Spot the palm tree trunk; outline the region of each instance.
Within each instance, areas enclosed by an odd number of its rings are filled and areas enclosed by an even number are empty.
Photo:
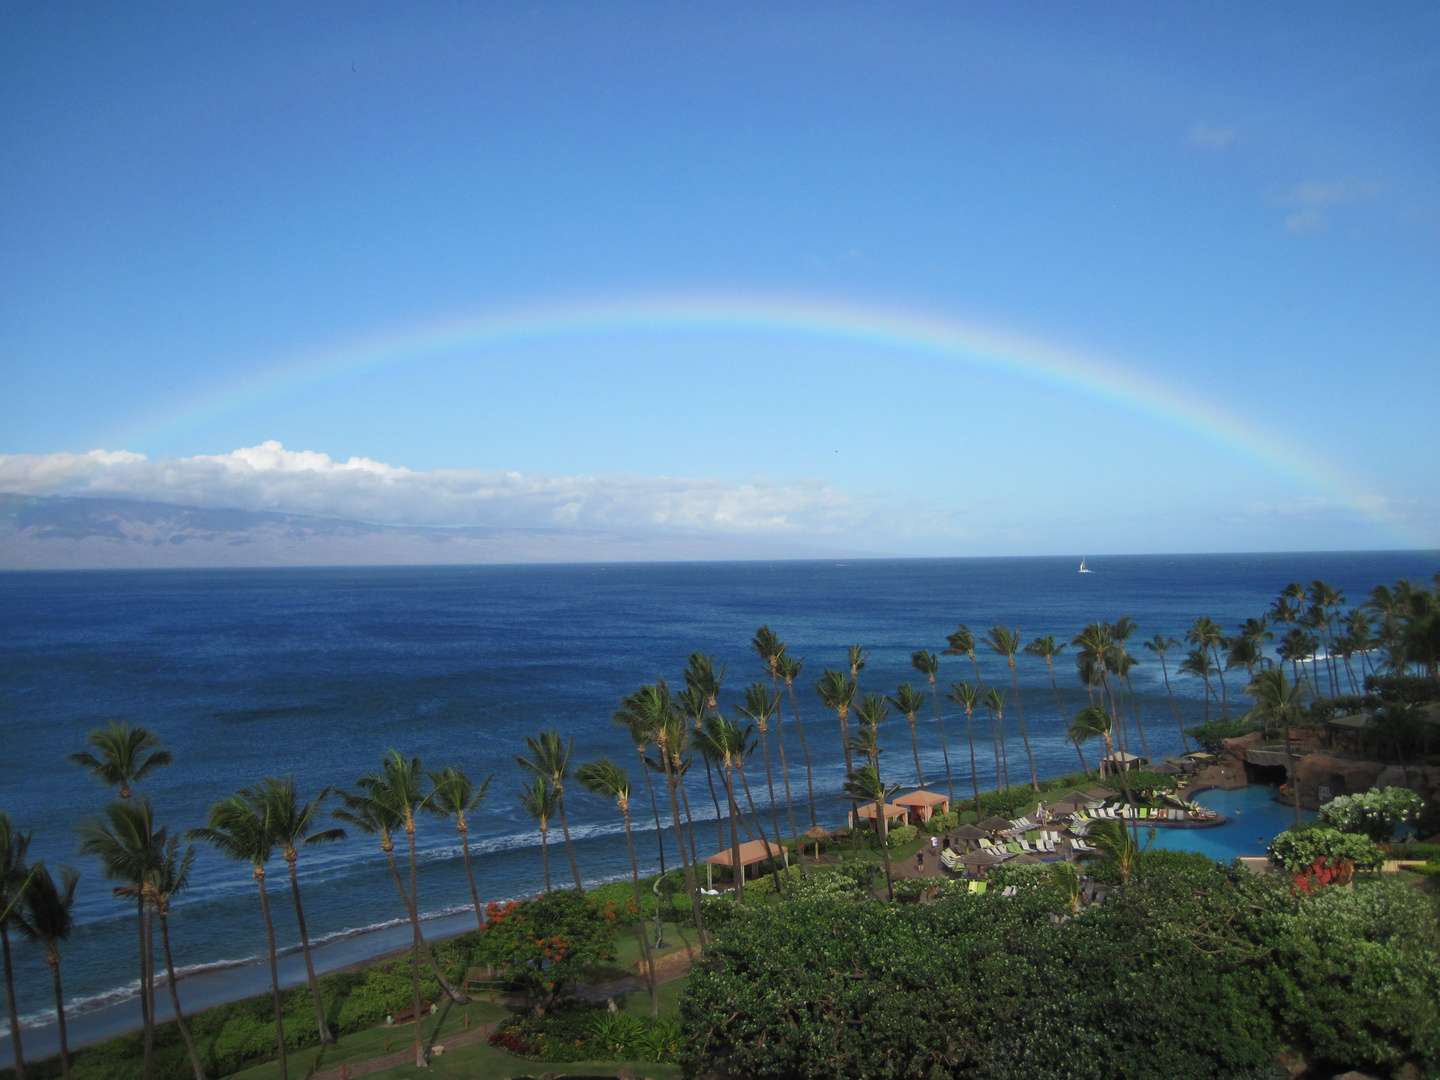
[[[205,1080],[205,1071],[192,1033],[181,1007],[168,932],[168,918],[163,908],[158,914],[163,957],[165,962],[168,988],[177,1027],[186,1045],[196,1080]],[[62,1049],[62,1064],[65,1042],[63,1010],[60,1014],[60,1030]],[[58,963],[55,967],[55,978],[58,1003],[59,985]],[[64,1074],[68,1078],[68,1067]]]
[[[258,889],[267,933],[268,955],[271,979],[271,989],[277,1044],[277,1061],[280,1080],[288,1080],[288,1064],[283,1025],[283,1014],[278,977],[277,950],[273,922],[268,904],[263,867],[256,865],[254,874]]]
[[[336,1042],[325,1021],[324,1008],[313,963],[298,882],[296,860],[287,860],[293,901],[302,942],[302,951],[306,967],[307,977],[316,1016],[317,1030],[322,1046],[330,1045]],[[479,910],[477,898],[476,903],[478,918]],[[466,864],[468,870],[468,849]]]
[[[1128,696],[1135,724],[1140,740],[1143,752],[1148,764],[1150,763],[1150,755],[1148,749],[1148,745],[1140,718],[1138,701],[1133,689],[1133,683],[1127,671],[1125,677],[1126,691]]]
[[[12,957],[7,924],[0,921],[0,949],[3,949],[3,961],[7,1003],[15,1067],[15,1080],[25,1080],[25,1067],[17,1006],[14,988]],[[143,922],[142,924],[142,942],[143,940]]]
[[[51,971],[57,1009],[57,1020],[59,1043],[59,1054],[62,1080],[71,1080],[65,1010],[58,955],[53,959],[47,958]],[[197,1080],[204,1080],[203,1074],[197,1074]]]
[[[893,880],[891,862],[888,847],[888,829],[885,819],[883,801],[876,801],[875,805],[876,811],[877,833],[879,837],[883,863],[887,882],[887,895],[889,900],[893,902]]]
[[[793,683],[787,681],[787,689],[792,702],[792,711],[801,743],[807,774],[807,785],[812,823],[812,827],[818,826],[818,819],[815,800],[812,769],[797,703],[793,688]]]
[[[744,905],[744,870],[741,864],[739,849],[740,845],[736,823],[738,816],[738,805],[734,797],[731,766],[726,762],[722,776],[727,792],[727,801],[730,812],[730,821],[732,864],[732,876],[737,902]]]
[[[975,810],[979,819],[980,797],[978,782],[978,769],[973,730],[973,724],[970,710],[966,708],[966,727],[972,771],[972,780],[975,802]]]
[[[1291,740],[1290,725],[1287,718],[1285,725],[1285,744],[1292,789],[1292,798],[1295,826],[1299,828],[1302,824],[1298,776],[1298,769],[1294,756]]]
[[[547,834],[546,829],[541,828],[542,864],[544,872],[545,882],[545,890],[548,894],[552,890],[551,877],[548,862],[548,847]]]
[[[561,819],[563,836],[577,891],[584,893],[584,888],[578,870],[578,865],[568,828],[568,823],[564,806],[562,789],[557,785],[555,789],[557,806]]]
[[[947,780],[947,789],[951,808],[955,803],[952,772],[948,756],[948,748],[945,733],[937,685],[934,676],[930,675],[929,679],[931,687],[932,699],[936,713],[938,737],[941,745]]]
[[[772,825],[777,845],[779,844],[780,831],[778,823],[777,801],[773,781],[773,776],[766,732],[760,731],[760,740],[765,760],[767,776],[767,784],[770,796],[770,813],[772,820]],[[778,709],[777,711],[777,728],[778,726]],[[756,812],[752,808],[752,815]],[[747,798],[748,796],[748,783],[747,785]]]
[[[1182,739],[1182,743],[1186,753],[1189,753],[1188,741],[1184,729],[1168,678],[1168,669],[1164,653],[1160,652],[1160,657],[1162,664],[1162,671],[1172,712]]]
[[[142,881],[137,891],[137,914],[141,969],[140,992],[142,1014],[143,1044],[142,1075],[145,1080],[151,1080],[153,1075],[154,1025],[153,998],[149,989],[153,968],[153,953],[146,929],[144,886]]]
[[[410,857],[410,897],[413,902],[408,905],[412,926],[412,991],[415,1067],[426,1068],[426,1051],[422,1030],[422,1001],[420,993],[420,978],[419,957],[422,940],[418,919],[418,890],[416,856],[413,831],[407,829]]]
[[[468,827],[456,824],[462,841],[462,851],[463,861],[471,893],[477,919],[477,928],[483,930],[484,924],[482,912],[472,866],[471,858],[468,845]],[[297,891],[297,911],[298,909],[298,889]]]
[[[724,815],[721,811],[717,793],[714,787],[712,765],[709,759],[701,755],[705,762],[707,782],[711,794],[715,812],[715,819],[717,831],[717,846],[724,848]],[[693,844],[693,823],[692,825],[692,846]]]
[[[1221,663],[1217,646],[1213,650],[1215,657],[1217,668],[1217,674],[1220,680],[1222,695],[1222,717],[1228,717],[1228,692],[1223,672],[1223,666]]]
[[[777,745],[780,755],[783,785],[786,796],[786,804],[787,818],[794,840],[802,874],[807,874],[803,860],[803,842],[794,816],[791,790],[788,777],[788,767],[783,742],[783,725],[780,718],[778,685],[776,694],[777,708]],[[772,788],[772,804],[773,802],[773,786]]]
[[[1018,677],[1014,667],[1013,658],[1011,658],[1009,664],[1016,696],[1016,707],[1017,723],[1023,740],[1032,777],[1032,790],[1039,792],[1038,777],[1032,751],[1028,739],[1028,735],[1024,721],[1022,699],[1018,684]]]
[[[637,911],[637,933],[640,941],[646,967],[647,981],[651,1002],[651,1017],[658,1017],[658,992],[655,967],[648,940],[642,899],[639,884],[638,861],[636,855],[627,803],[621,802],[620,809],[624,820],[627,843],[632,864],[632,880]]]
[[[920,788],[924,788],[925,784],[918,754],[918,738],[914,717],[907,717],[911,731],[912,737],[912,750],[916,767],[917,782]]]
[[[637,750],[640,760],[640,769],[646,780],[647,788],[652,806],[652,811],[654,819],[659,853],[660,868],[662,877],[666,872],[664,846],[664,836],[658,813],[658,805],[653,784],[653,779],[645,758],[645,746],[637,746]]]
[[[846,770],[847,776],[853,772],[853,767],[848,719],[844,712],[837,710],[837,720],[839,725],[846,764]]]
[[[1052,683],[1052,688],[1058,711],[1061,716],[1063,724],[1068,734],[1069,728],[1069,722],[1058,687],[1058,683],[1054,674],[1052,661],[1047,654],[1046,659],[1048,673]],[[1084,755],[1079,742],[1072,738],[1071,740],[1081,761],[1082,766],[1088,781],[1093,776]]]
[[[745,772],[742,764],[738,768],[747,797],[747,802],[750,808],[751,815],[755,817],[757,828],[761,835],[761,840],[768,856],[770,849],[770,845],[768,839],[764,833],[761,818],[755,808]],[[782,895],[782,885],[772,857],[771,860],[772,875],[777,896]],[[772,806],[772,824],[774,815]],[[777,832],[777,847],[778,845],[778,830]]]
[[[997,792],[1002,786],[1002,757],[997,733],[994,710],[989,710],[990,727],[995,766],[995,779]],[[1008,791],[1008,783],[1003,785]],[[977,814],[979,814],[979,807],[977,802]]]
[[[688,792],[684,782],[684,774],[677,774],[677,780],[680,798],[684,811],[690,846],[690,862],[698,867],[699,861],[696,844],[696,829],[691,809],[688,802]]]
[[[661,746],[660,751],[665,769],[668,788],[672,805],[672,823],[679,844],[683,874],[691,900],[693,920],[703,949],[708,942],[697,887],[691,868],[691,864],[686,851],[684,834],[681,822],[679,799],[676,792],[677,782],[674,765],[667,747]]]
[[[442,988],[454,1003],[461,1005],[469,1004],[471,998],[456,989],[440,969],[431,952],[420,928],[418,916],[418,904],[413,902],[403,883],[392,851],[387,851],[386,855],[392,872],[392,876],[412,924],[414,935],[418,941],[421,952]]]

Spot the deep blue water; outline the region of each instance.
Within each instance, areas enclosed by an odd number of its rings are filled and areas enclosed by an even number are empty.
[[[64,974],[72,997],[87,1002],[133,982],[132,923],[94,864],[75,856],[74,823],[102,807],[108,793],[63,759],[107,718],[124,718],[160,731],[177,762],[140,785],[174,830],[200,825],[211,802],[268,774],[294,773],[303,793],[350,785],[394,747],[436,769],[453,763],[495,782],[471,830],[482,900],[534,893],[542,884],[536,832],[516,803],[523,736],[552,726],[575,738],[578,762],[607,754],[632,767],[634,747],[609,717],[622,695],[661,675],[677,684],[688,651],[703,650],[725,664],[725,709],[761,674],[748,641],[767,622],[805,663],[799,696],[824,820],[838,824],[843,760],[833,715],[824,713],[809,686],[825,666],[841,667],[849,643],[870,650],[860,690],[891,693],[902,680],[924,684],[908,664],[915,648],[939,650],[961,620],[980,635],[995,622],[1065,640],[1093,619],[1137,618],[1135,682],[1152,758],[1180,749],[1159,666],[1139,643],[1157,632],[1180,637],[1196,616],[1209,615],[1227,628],[1264,610],[1286,582],[1324,579],[1358,602],[1374,584],[1431,577],[1440,566],[1436,553],[1316,554],[1091,558],[1086,576],[1070,558],[494,567],[22,573],[0,574],[0,807],[36,835],[32,856],[82,869],[77,932],[65,952]],[[204,850],[171,919],[178,963],[192,967],[258,956],[264,937],[249,871]],[[321,938],[392,921],[403,914],[374,841],[358,837],[302,856],[302,879],[312,937]],[[566,796],[582,874],[590,882],[623,876],[629,867],[614,807],[571,788]],[[1017,665],[1038,771],[1052,776],[1078,766],[1058,719],[1044,663],[1023,656]],[[421,903],[429,913],[455,910],[469,901],[453,826],[439,819],[422,823]],[[49,979],[34,949],[18,947],[21,1013],[40,1014],[48,1003]],[[894,717],[883,734],[889,780],[914,780],[908,725]],[[928,787],[945,782],[933,717],[927,709],[918,724]],[[957,793],[968,765],[962,714],[945,704]],[[1200,684],[1176,675],[1171,654],[1171,680],[1186,724],[1204,714]],[[1068,652],[1056,665],[1067,710],[1085,701]],[[1024,758],[1012,709],[1006,711],[1012,782],[1025,778]],[[792,790],[803,800],[804,771],[786,710]],[[282,941],[299,940],[283,890],[273,904]],[[985,681],[1009,687],[1004,661],[987,652],[979,657]],[[973,678],[968,659],[944,657],[941,682]],[[689,790],[696,814],[714,816],[699,770]],[[644,870],[659,868],[653,828],[640,837]],[[993,787],[988,736],[981,736],[981,783]],[[557,845],[551,869],[560,883],[569,872]],[[713,825],[698,828],[701,847],[715,850]],[[649,807],[642,793],[635,808],[639,825]],[[283,863],[276,862],[272,883],[283,886]]]

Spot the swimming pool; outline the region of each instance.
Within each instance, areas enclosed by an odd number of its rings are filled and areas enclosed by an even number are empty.
[[[1233,792],[1214,789],[1196,795],[1192,801],[1227,816],[1227,824],[1209,829],[1157,829],[1153,847],[1198,852],[1227,864],[1237,856],[1263,856],[1270,840],[1294,823],[1294,808],[1275,801],[1276,787],[1253,785]],[[1315,813],[1301,809],[1302,821],[1314,821]],[[1141,845],[1146,843],[1145,833],[1141,833]]]

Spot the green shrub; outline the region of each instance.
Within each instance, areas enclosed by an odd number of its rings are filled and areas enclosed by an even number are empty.
[[[1384,863],[1385,855],[1381,848],[1369,837],[1355,833],[1343,832],[1317,823],[1311,826],[1291,829],[1278,835],[1267,848],[1267,854],[1273,863],[1292,873],[1301,873],[1307,870],[1318,860],[1352,862],[1357,870],[1376,870]]]
[[[891,826],[887,831],[887,841],[892,848],[902,847],[912,842],[918,834],[918,830],[916,826],[909,824]]]
[[[1440,862],[1440,844],[1430,843],[1412,842],[1403,844],[1395,844],[1390,847],[1390,857],[1394,859],[1409,860],[1425,860],[1431,862]]]
[[[933,835],[942,835],[958,827],[960,823],[960,814],[954,810],[943,813],[933,815],[925,825],[926,832]]]
[[[1224,739],[1238,738],[1257,730],[1257,724],[1241,719],[1221,719],[1183,729],[1185,734],[1196,741],[1207,753],[1218,755],[1223,748]]]
[[[1317,818],[1319,823],[1344,832],[1364,834],[1377,843],[1383,843],[1390,839],[1397,825],[1416,822],[1423,803],[1418,795],[1406,788],[1388,787],[1355,795],[1339,796],[1321,805]]]

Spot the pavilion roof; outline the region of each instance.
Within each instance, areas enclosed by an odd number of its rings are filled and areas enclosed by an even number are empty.
[[[905,806],[930,806],[950,802],[947,796],[921,789],[893,799],[894,804]]]
[[[778,845],[759,840],[754,840],[738,845],[741,866],[748,866],[771,857],[779,857],[784,849]],[[733,851],[728,848],[707,857],[707,863],[722,865],[733,865]]]
[[[908,808],[887,803],[883,806],[886,818],[902,817],[908,815]],[[873,819],[876,815],[874,802],[867,802],[858,804],[856,811],[859,817]]]

